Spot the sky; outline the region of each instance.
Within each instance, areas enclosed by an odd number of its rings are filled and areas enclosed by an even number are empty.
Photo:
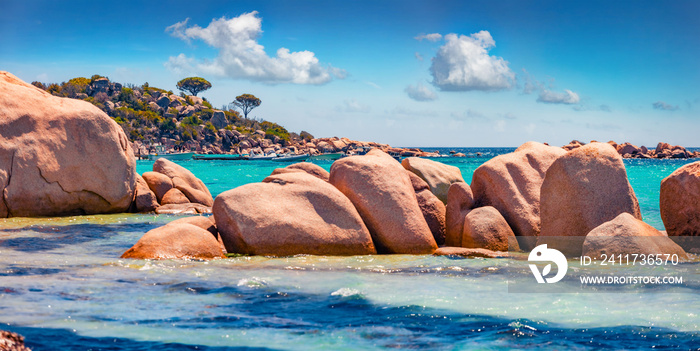
[[[700,147],[700,1],[381,1],[169,1],[165,2],[95,1],[0,1],[0,67],[26,81],[57,82],[100,74],[120,83],[144,84],[176,91],[176,81],[189,76],[204,76],[214,87],[199,94],[220,108],[244,93],[255,94],[263,103],[248,116],[276,122],[297,133],[304,130],[318,137],[343,137],[407,147],[514,147],[531,140],[562,146],[572,140],[631,142],[637,145],[655,146],[658,142]]]

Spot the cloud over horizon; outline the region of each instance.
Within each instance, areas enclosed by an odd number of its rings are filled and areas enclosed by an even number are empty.
[[[557,92],[545,89],[541,89],[537,102],[552,104],[576,104],[580,102],[580,98],[578,94],[570,90],[566,89],[562,92]]]
[[[261,24],[262,18],[257,16],[258,12],[254,11],[229,19],[222,17],[211,21],[208,26],[203,28],[197,25],[187,26],[189,18],[167,27],[166,32],[189,43],[193,40],[201,40],[211,47],[218,49],[218,56],[212,59],[197,60],[182,54],[171,56],[165,64],[170,70],[212,75],[237,79],[246,79],[271,84],[289,83],[298,84],[326,84],[334,78],[343,79],[347,75],[345,71],[328,65],[322,65],[311,51],[290,52],[288,48],[279,48],[274,57],[268,56],[263,46],[258,43],[258,39],[262,32]]]
[[[416,101],[432,101],[437,99],[437,95],[432,91],[419,82],[418,84],[414,85],[408,85],[404,90],[410,98]]]
[[[497,91],[511,89],[515,84],[515,75],[510,69],[507,62],[503,58],[489,55],[488,51],[495,46],[495,42],[488,31],[483,30],[470,36],[453,34],[447,34],[444,38],[446,43],[441,46],[432,61],[430,72],[433,77],[433,85],[444,91]]]
[[[674,106],[662,101],[657,101],[652,104],[653,108],[658,110],[673,111],[681,109],[678,105]]]
[[[429,34],[425,34],[419,35],[413,38],[419,41],[425,40],[433,42],[436,42],[442,39],[442,35],[438,33],[433,33]]]

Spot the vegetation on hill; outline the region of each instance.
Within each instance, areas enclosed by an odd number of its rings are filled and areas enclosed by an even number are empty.
[[[207,81],[198,77],[187,78],[180,81],[178,86],[183,92],[176,96],[173,91],[150,86],[147,82],[140,86],[110,82],[108,78],[96,74],[90,78],[78,77],[61,84],[34,82],[32,84],[56,96],[81,99],[91,103],[104,111],[120,125],[132,142],[138,141],[144,145],[152,145],[166,140],[173,143],[176,148],[187,149],[216,146],[222,153],[238,148],[236,140],[241,138],[227,138],[225,131],[234,131],[238,135],[275,140],[282,143],[287,143],[313,139],[307,132],[302,132],[303,137],[288,131],[282,126],[273,122],[247,117],[248,112],[260,104],[260,100],[251,94],[241,94],[247,103],[243,105],[234,103],[219,110],[214,108],[205,98],[197,97],[196,93],[207,89],[212,85]],[[240,107],[245,116],[236,111],[234,107]],[[184,91],[189,91],[194,95],[186,95]]]

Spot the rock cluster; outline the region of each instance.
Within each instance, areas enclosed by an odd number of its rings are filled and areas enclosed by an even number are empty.
[[[619,154],[624,158],[657,158],[661,159],[670,158],[693,158],[700,157],[700,152],[690,152],[683,147],[678,145],[672,145],[660,141],[654,149],[649,149],[644,146],[638,147],[628,142],[618,144],[612,140],[607,143],[614,147]],[[587,145],[577,140],[574,140],[561,148],[569,151],[585,145]],[[592,143],[596,141],[591,141]]]
[[[147,212],[154,211],[158,213],[180,214],[209,213],[214,202],[211,194],[203,182],[188,170],[181,166],[164,158],[160,158],[154,163],[152,172],[144,172],[137,188],[135,206],[136,212]]]
[[[642,222],[637,200],[628,180],[622,157],[611,144],[596,142],[567,151],[530,141],[512,153],[494,158],[475,170],[471,186],[462,181],[452,181],[436,172],[442,166],[410,159],[404,167],[383,151],[375,149],[362,156],[347,157],[334,162],[330,174],[316,165],[305,163],[295,164],[276,170],[261,183],[248,184],[223,193],[215,199],[213,207],[216,228],[209,237],[187,223],[153,229],[123,257],[142,258],[166,258],[183,257],[207,259],[220,257],[221,246],[232,253],[279,256],[302,254],[327,255],[359,255],[379,253],[426,254],[472,257],[508,257],[507,251],[528,250],[536,245],[547,244],[569,256],[629,253],[658,253],[677,254],[681,260],[687,257],[685,251],[664,234]],[[677,218],[663,217],[670,235],[696,236],[698,225],[678,216],[698,212],[693,202],[700,190],[700,163],[685,166],[667,178],[662,187],[662,213],[672,212]],[[143,175],[156,200],[163,202],[174,189],[180,191],[177,202],[186,198],[190,201],[193,190],[175,186],[184,183],[196,190],[198,184],[184,175],[162,170],[173,166],[160,161],[158,168],[165,173],[149,172]],[[440,184],[449,184],[446,207],[435,192],[442,193],[441,187],[431,187],[417,172]],[[672,223],[683,224],[690,229],[675,231]],[[189,248],[181,245],[189,241],[197,244]],[[664,201],[664,196],[679,201]],[[165,250],[155,248],[169,245]]]
[[[439,250],[455,253],[471,248],[488,249],[493,251],[518,250],[514,243],[527,251],[535,245],[547,244],[569,256],[628,253],[651,253],[678,254],[682,260],[686,256],[685,251],[662,233],[642,222],[638,202],[628,180],[622,157],[616,148],[609,144],[596,142],[571,148],[570,152],[531,142],[523,145],[511,154],[499,156],[485,163],[475,171],[471,186],[455,182],[449,189],[446,216],[446,247]],[[670,235],[692,236],[700,233],[698,197],[700,193],[700,162],[684,166],[662,182],[662,215]],[[513,239],[512,233],[519,239],[517,244]]]

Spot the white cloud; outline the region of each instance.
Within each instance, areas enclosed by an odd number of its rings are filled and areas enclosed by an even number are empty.
[[[508,62],[502,58],[489,55],[488,51],[495,46],[495,42],[488,31],[480,31],[469,36],[452,34],[445,35],[446,43],[440,47],[436,55],[432,60],[430,70],[433,77],[433,84],[444,91],[469,91],[473,90],[494,91],[509,89],[514,86],[515,75],[508,66]]]
[[[379,85],[371,81],[365,81],[364,83],[377,89],[383,89]]]
[[[434,110],[416,110],[408,109],[402,106],[398,106],[393,109],[389,111],[385,111],[387,114],[404,117],[408,116],[413,117],[434,117],[438,115]]]
[[[456,120],[464,121],[467,120],[488,120],[484,114],[478,111],[470,109],[468,109],[462,113],[457,113],[455,112],[451,113],[451,117]]]
[[[436,42],[442,39],[442,35],[438,33],[433,33],[429,34],[422,34],[415,37],[413,38],[419,41],[426,40],[433,42]]]
[[[662,101],[658,101],[652,104],[654,109],[670,111],[674,111],[679,109],[679,106],[674,106],[666,103]]]
[[[564,92],[556,92],[545,89],[542,89],[539,94],[537,101],[538,102],[553,104],[575,104],[579,103],[580,99],[578,94],[570,90],[564,90]]]
[[[540,82],[534,79],[526,69],[522,69],[523,72],[521,76],[524,83],[522,93],[525,94],[530,94],[536,91],[540,91],[540,90],[544,89],[544,85]]]
[[[416,59],[420,61],[423,61],[424,59],[422,55],[418,52],[415,52],[414,54]]]
[[[212,59],[207,59],[198,61],[183,54],[169,58],[166,67],[179,72],[188,72],[240,79],[247,79],[272,84],[284,83],[305,84],[323,84],[329,82],[333,76],[342,80],[347,74],[342,70],[326,65],[320,64],[314,53],[309,51],[302,51],[292,52],[286,48],[279,48],[274,57],[268,56],[263,46],[258,43],[258,39],[262,32],[261,25],[262,20],[255,11],[229,19],[224,17],[212,20],[210,24],[204,28],[197,25],[187,26],[188,19],[170,26],[165,29],[173,36],[189,42],[193,40],[201,40],[211,47],[218,49],[218,56]]]
[[[371,111],[371,107],[360,103],[355,99],[351,99],[343,101],[343,106],[336,107],[336,110],[339,111],[354,113],[368,113]]]
[[[437,95],[432,91],[420,83],[416,85],[408,85],[404,90],[410,98],[416,101],[432,101],[437,99]]]

